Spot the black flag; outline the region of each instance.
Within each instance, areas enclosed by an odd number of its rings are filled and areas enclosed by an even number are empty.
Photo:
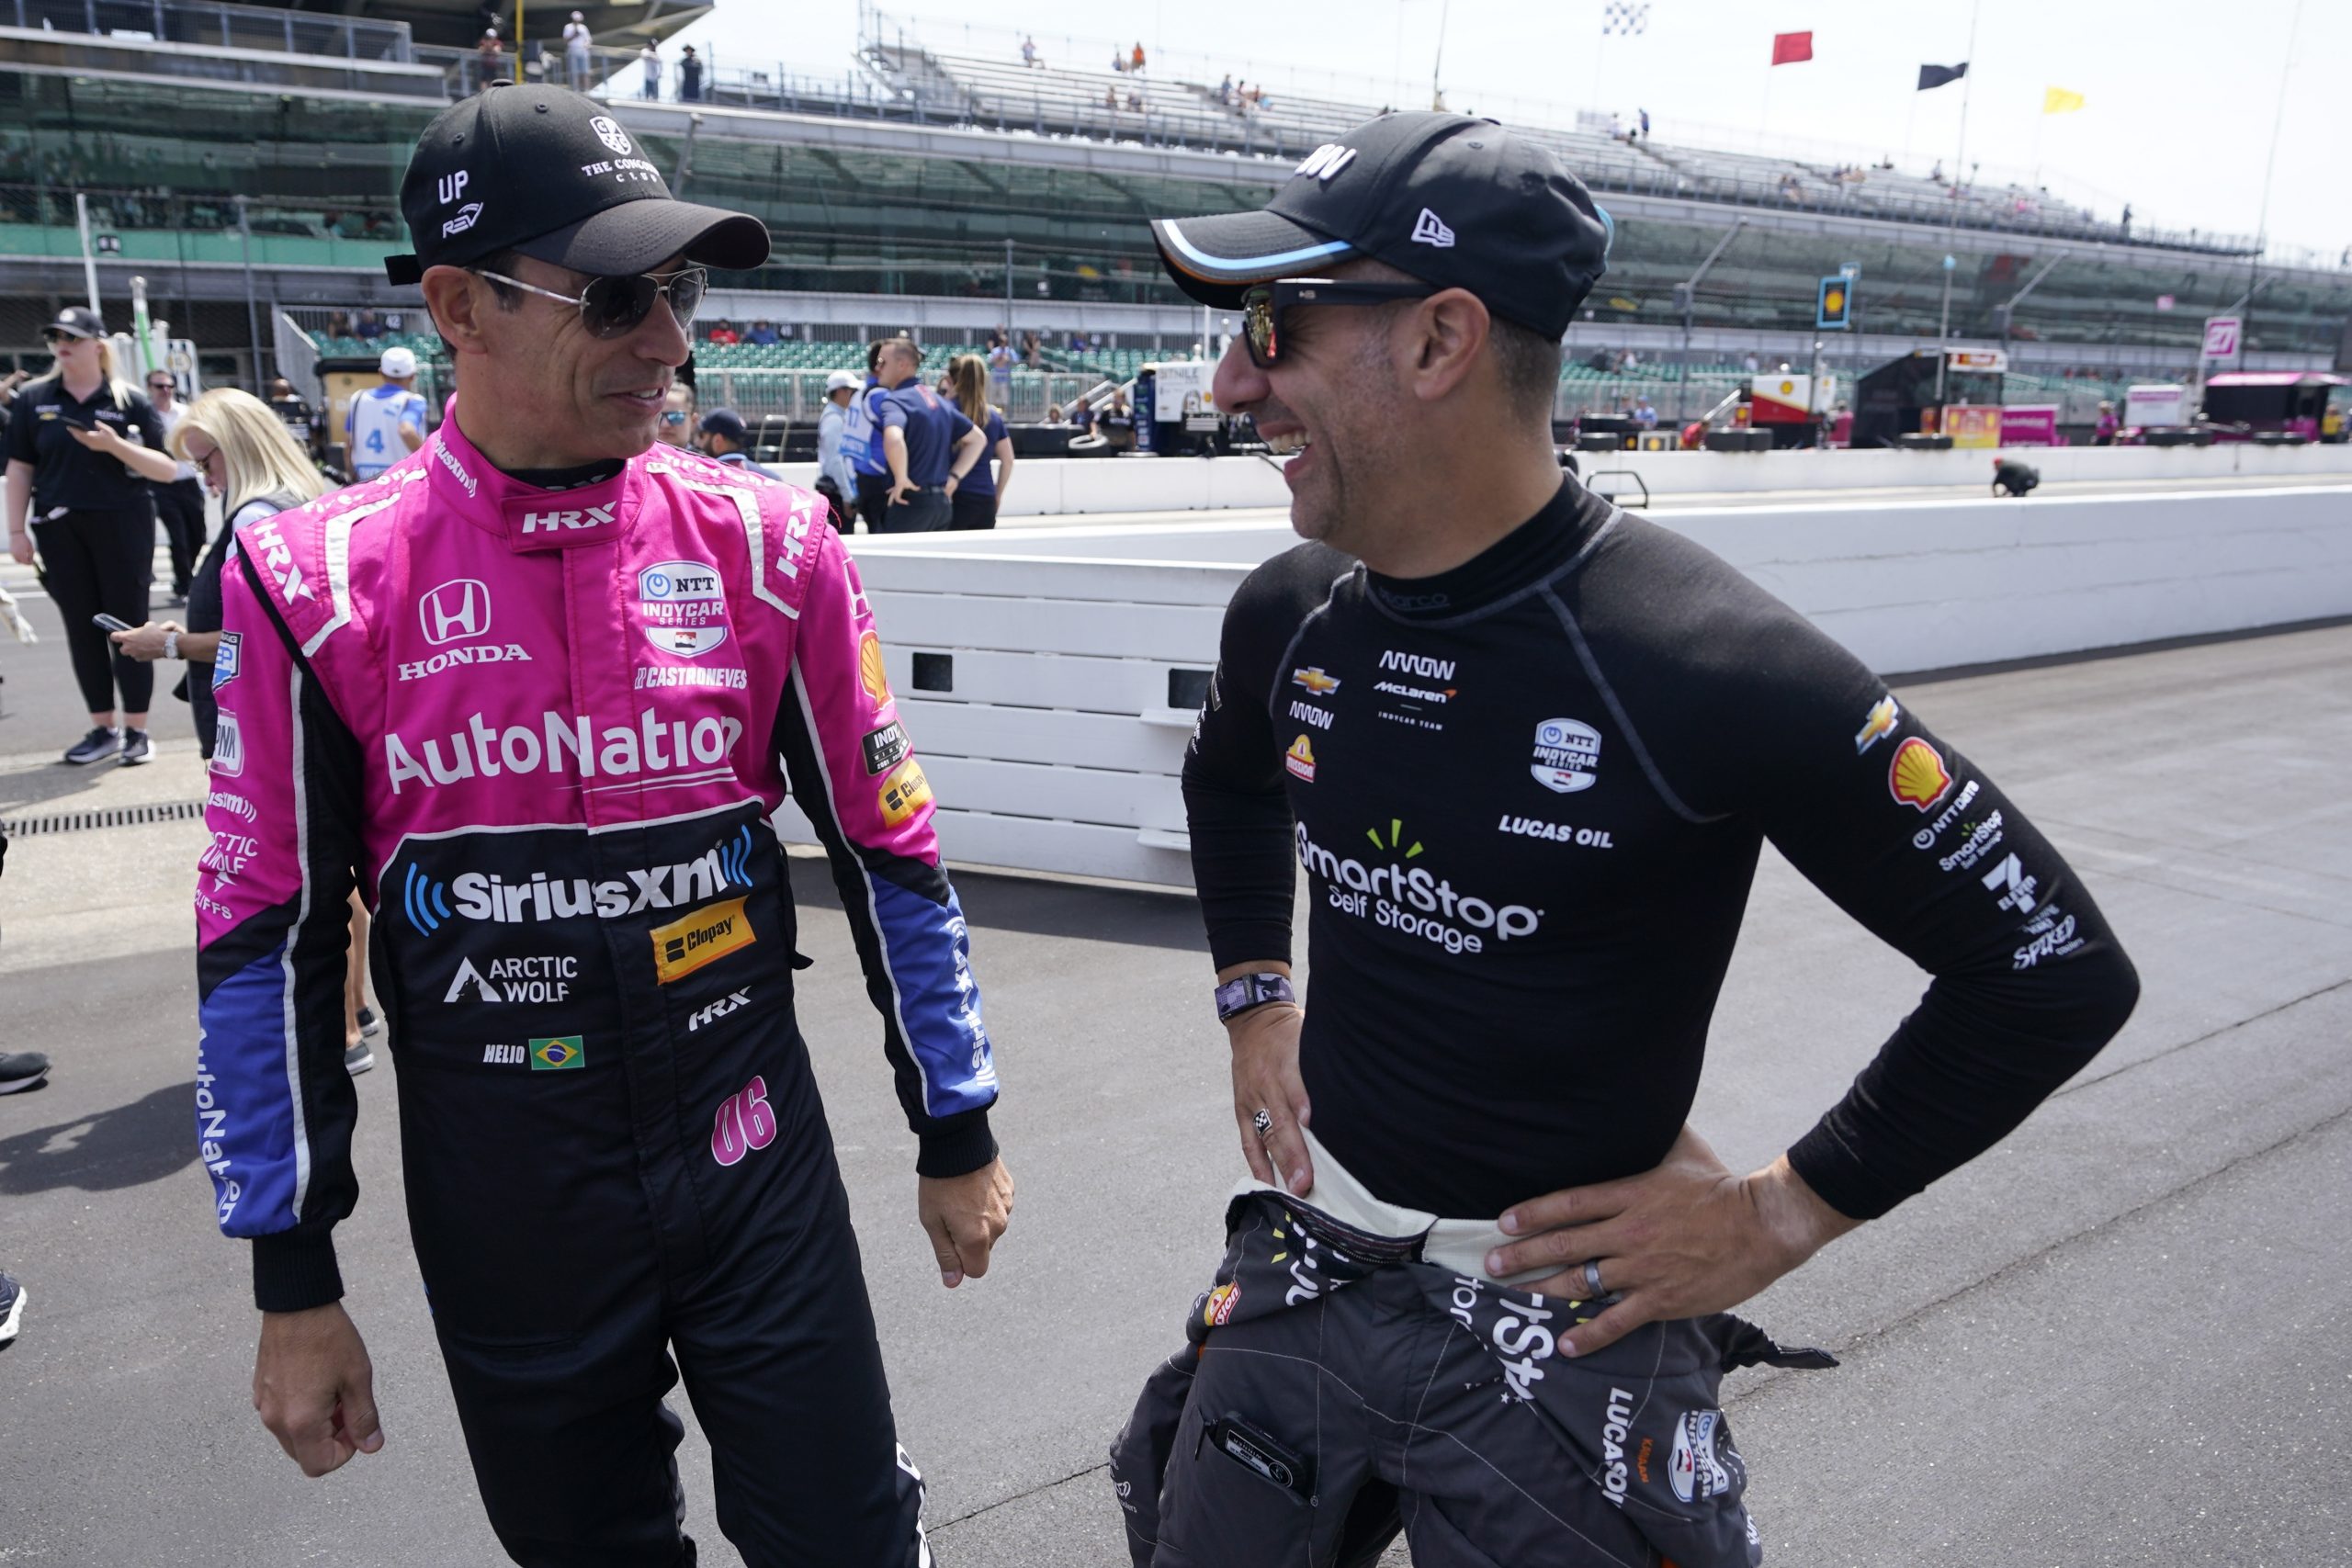
[[[1939,87],[1965,77],[1969,67],[1964,62],[1955,66],[1923,65],[1919,68],[1917,91],[1926,91]]]

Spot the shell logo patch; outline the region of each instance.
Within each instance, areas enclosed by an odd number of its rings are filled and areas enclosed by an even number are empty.
[[[888,680],[878,634],[869,629],[860,638],[859,663],[860,680],[877,715],[891,705],[893,695]]]
[[[1951,776],[1940,754],[1927,741],[1915,736],[1905,740],[1894,753],[1890,766],[1889,787],[1894,799],[1925,813],[1936,805],[1951,787]]]
[[[1312,751],[1309,737],[1301,732],[1284,754],[1284,765],[1288,772],[1304,782],[1313,782],[1316,773],[1316,760]]]

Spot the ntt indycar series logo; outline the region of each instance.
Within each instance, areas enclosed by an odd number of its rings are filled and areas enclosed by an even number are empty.
[[[1439,945],[1451,954],[1481,953],[1489,939],[1500,942],[1534,934],[1544,912],[1521,904],[1501,904],[1463,893],[1427,867],[1410,864],[1425,852],[1419,840],[1408,843],[1400,823],[1392,820],[1385,840],[1376,828],[1365,831],[1376,852],[1370,860],[1341,856],[1314,841],[1303,821],[1295,829],[1299,862],[1327,884],[1329,905],[1342,912]]]
[[[596,881],[537,873],[511,877],[469,871],[445,882],[410,863],[401,886],[401,902],[411,924],[430,934],[453,919],[503,924],[524,924],[591,916],[608,920],[650,909],[686,908],[697,906],[729,888],[753,888],[751,862],[753,841],[749,827],[690,862],[627,871],[625,879]]]

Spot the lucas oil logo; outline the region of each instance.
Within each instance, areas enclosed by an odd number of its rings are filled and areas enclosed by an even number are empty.
[[[722,646],[728,638],[724,591],[717,570],[707,564],[673,559],[646,569],[639,574],[640,609],[649,640],[658,650],[684,658],[697,658]]]
[[[1552,718],[1542,722],[1536,728],[1530,773],[1538,783],[1557,793],[1577,793],[1589,788],[1596,783],[1598,757],[1601,743],[1600,734],[1589,725],[1570,718]]]

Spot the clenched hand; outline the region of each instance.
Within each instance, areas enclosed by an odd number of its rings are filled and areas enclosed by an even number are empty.
[[[967,1277],[980,1278],[987,1273],[993,1247],[1009,1227],[1015,1186],[1001,1157],[974,1171],[955,1178],[919,1178],[919,1221],[932,1242],[944,1287],[954,1289]]]
[[[254,1404],[266,1427],[308,1477],[321,1477],[344,1465],[355,1452],[376,1453],[384,1442],[372,1390],[372,1369],[360,1335],[339,1303],[299,1312],[264,1314],[254,1378]]]

